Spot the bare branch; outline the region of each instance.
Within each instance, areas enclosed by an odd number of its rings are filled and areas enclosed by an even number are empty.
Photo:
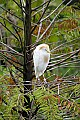
[[[58,49],[63,46],[65,46],[65,44],[70,44],[70,43],[75,41],[78,40],[76,41],[80,40],[80,37],[76,38],[70,41],[68,41],[59,45],[50,51],[53,52],[57,49]]]
[[[20,53],[15,50],[9,46],[2,42],[0,42],[0,44],[1,44],[8,48],[12,51],[16,53],[20,56],[22,56],[24,55]]]
[[[18,61],[16,60],[18,59],[15,60],[10,57],[15,57],[10,55],[9,57],[8,55],[6,56],[5,54],[1,53],[2,55],[3,56],[7,58],[8,60],[9,61],[10,61],[19,65],[23,66],[23,64]]]
[[[23,52],[23,48],[22,39],[17,30],[13,25],[13,27],[14,29],[19,38],[18,40],[19,40],[21,47],[21,48]]]
[[[7,19],[2,16],[0,16],[1,18],[7,21],[11,24],[20,29],[22,30],[24,29],[20,27],[9,20]]]
[[[52,68],[48,70],[53,70],[55,66],[57,66],[64,62],[72,57],[76,54],[80,52],[80,49],[79,49],[75,51],[68,57],[67,57],[64,59],[53,65],[53,68]]]
[[[40,5],[32,9],[32,12],[40,8],[41,7],[42,7],[47,3],[50,1],[48,0],[46,1]]]
[[[49,5],[51,0],[49,0],[47,5],[43,13],[42,14],[42,15],[36,24],[39,24],[46,11]],[[38,25],[35,25],[31,32],[32,34],[33,32],[37,26]]]
[[[40,37],[37,42],[41,41],[41,40],[48,30],[52,25],[55,21],[58,16],[66,7],[69,3],[71,3],[72,0],[70,0],[62,9],[58,12],[52,21],[49,25],[44,32]],[[40,21],[39,20],[39,22],[40,22]]]
[[[7,57],[2,54],[1,56],[3,56],[3,57],[6,61],[12,65],[18,70],[22,73],[23,73],[23,70],[14,64],[13,65],[11,61],[7,59]]]
[[[14,0],[13,0],[23,12],[23,13],[27,14],[24,9],[24,6],[23,6]]]
[[[14,16],[20,20],[23,21],[23,19],[13,13],[12,13],[8,10],[0,5],[0,9],[1,8],[10,14]]]
[[[62,3],[61,1],[61,5],[60,3],[58,7],[56,7],[56,9],[52,11],[49,15],[42,19],[41,20],[40,22],[42,22],[48,18],[60,8],[64,1]]]
[[[7,27],[6,28],[6,24],[5,26],[2,22],[0,22],[2,25],[3,26],[15,37],[19,42],[19,38]]]

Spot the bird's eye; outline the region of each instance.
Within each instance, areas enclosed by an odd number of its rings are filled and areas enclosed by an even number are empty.
[[[47,51],[45,47],[44,49],[46,51]]]

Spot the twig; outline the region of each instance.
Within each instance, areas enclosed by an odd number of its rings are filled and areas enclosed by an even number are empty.
[[[13,59],[11,59],[11,56],[9,57],[2,53],[1,52],[2,56],[3,56],[7,58],[8,60],[9,62],[9,60],[19,65],[23,66],[23,64],[19,62],[16,60],[16,61]]]
[[[14,0],[13,0],[22,11],[26,14],[27,14],[23,8],[24,8],[24,7]]]
[[[71,3],[72,0],[70,0],[58,13],[57,14],[49,25],[44,32],[40,37],[37,42],[41,41],[41,40],[46,33],[49,29],[51,26],[55,21],[58,16],[66,7],[69,3]],[[39,20],[39,22],[40,22],[40,21]]]
[[[22,0],[20,0],[21,10],[22,15],[23,19],[23,25],[24,23],[24,15],[25,17],[24,13],[26,13],[22,10],[25,8],[23,4],[22,5]]]
[[[10,14],[14,16],[20,20],[23,21],[23,19],[13,13],[12,13],[8,10],[0,5],[0,9],[1,8]]]
[[[17,86],[19,88],[20,88],[20,92],[23,93],[23,90],[19,87],[21,86],[18,86],[18,82],[15,78],[10,68],[9,70],[10,74],[14,82]]]
[[[61,1],[61,5],[60,3],[58,7],[56,7],[56,9],[52,11],[49,15],[42,19],[41,20],[40,22],[42,22],[48,18],[60,8],[64,1],[62,3]]]
[[[23,50],[23,46],[21,37],[18,32],[17,29],[13,26],[14,29],[19,38],[18,40],[19,40],[21,46],[22,52]]]
[[[17,69],[18,70],[22,73],[24,73],[21,69],[13,64],[11,63],[13,62],[10,62],[7,58],[8,57],[5,57],[2,55],[5,60],[6,58],[6,61],[7,61]]]
[[[37,36],[37,40],[35,41],[37,41],[40,35],[41,27],[42,29],[42,21],[39,26],[38,35]],[[42,12],[44,12],[44,6],[43,4]]]
[[[5,46],[11,50],[12,51],[16,53],[20,56],[22,56],[24,55],[20,53],[15,50],[9,46],[2,42],[0,42],[0,44],[4,45]]]
[[[33,33],[33,32],[37,26],[37,24],[39,24],[46,11],[48,6],[49,6],[51,0],[49,0],[47,5],[43,13],[42,14],[42,15],[32,30],[31,33]]]
[[[41,7],[42,7],[48,2],[50,1],[48,0],[46,1],[40,5],[32,9],[32,11],[35,11]]]
[[[59,45],[53,49],[52,48],[51,52],[55,51],[55,50],[60,48],[61,47],[66,45],[64,44],[71,44],[69,43],[73,42],[77,40],[80,40],[80,37],[77,38],[70,41],[68,41]]]
[[[7,21],[11,24],[20,29],[22,30],[24,29],[20,27],[15,24],[9,20],[0,15],[1,18]]]
[[[15,37],[19,42],[19,38],[17,37],[16,36],[12,31],[1,22],[0,22],[2,25],[3,26]]]
[[[57,66],[62,63],[69,59],[76,54],[80,52],[80,49],[77,49],[79,50],[75,50],[77,51],[75,52],[68,57],[55,64],[54,63],[53,67],[56,66]],[[55,68],[52,68],[48,70],[53,70]]]

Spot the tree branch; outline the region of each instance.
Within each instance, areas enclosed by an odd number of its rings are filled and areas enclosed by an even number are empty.
[[[48,0],[46,1],[39,6],[36,7],[32,9],[32,12],[35,11],[41,7],[42,7],[47,3],[50,1]]]
[[[70,0],[62,9],[58,12],[52,21],[49,25],[44,32],[39,38],[37,42],[37,43],[40,42],[43,37],[52,25],[55,21],[58,16],[66,7],[72,0]],[[39,20],[39,22],[40,22],[40,21]]]
[[[7,61],[9,62],[7,63],[10,63],[12,65],[18,70],[22,73],[24,73],[22,69],[21,71],[21,68],[20,68],[14,64],[11,63],[13,62],[10,62],[7,58],[7,57],[2,54],[3,58]]]
[[[21,46],[22,52],[23,50],[23,46],[21,37],[18,32],[17,29],[13,26],[14,29],[19,38],[18,40],[19,40]]]
[[[9,62],[9,60],[19,65],[23,66],[24,65],[16,60],[10,58],[12,57],[12,56],[8,57],[8,55],[6,56],[5,54],[1,53],[4,57],[6,57]],[[13,57],[14,57],[15,56],[13,56]]]
[[[11,24],[20,29],[22,30],[24,29],[20,27],[9,20],[0,15],[1,18],[7,21]]]
[[[44,11],[43,11],[42,15],[32,30],[31,33],[33,33],[33,32],[37,26],[37,24],[39,24],[46,11],[49,5],[51,0],[49,0],[47,5]]]
[[[12,13],[8,10],[0,5],[0,9],[1,8],[10,14],[14,16],[20,20],[23,21],[23,19],[13,13]]]
[[[77,50],[72,54],[68,57],[67,57],[64,59],[53,65],[54,66],[52,67],[57,66],[64,62],[72,57],[76,54],[80,52],[80,49]],[[52,68],[48,70],[53,70],[55,68]]]
[[[2,25],[3,26],[15,37],[19,42],[19,38],[17,37],[16,36],[9,28],[8,30],[8,26],[7,28],[2,22],[0,22]]]
[[[19,3],[14,0],[13,0],[22,11],[26,14],[29,14],[25,12],[24,7],[19,4]]]
[[[12,51],[16,53],[20,56],[22,56],[24,55],[20,53],[15,50],[9,46],[2,42],[0,42],[0,44],[1,44],[8,48]]]

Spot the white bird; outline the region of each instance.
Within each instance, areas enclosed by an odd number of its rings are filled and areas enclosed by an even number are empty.
[[[46,44],[41,44],[37,46],[33,52],[33,57],[34,67],[36,79],[38,79],[40,82],[39,76],[40,78],[41,74],[42,76],[45,71],[49,63],[50,57],[50,50],[48,45]],[[44,78],[45,83],[46,81],[46,79]]]

